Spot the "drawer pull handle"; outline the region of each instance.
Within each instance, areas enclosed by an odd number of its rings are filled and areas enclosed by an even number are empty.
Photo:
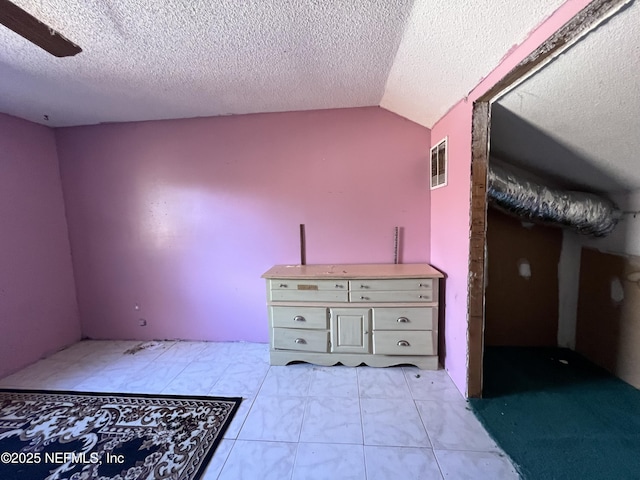
[[[343,285],[339,284],[337,284],[336,283],[335,288],[343,288]]]
[[[421,283],[420,282],[419,287],[422,287],[427,288],[431,286],[432,285],[428,284]]]
[[[367,300],[370,298],[366,296],[360,296],[360,299],[363,300]]]
[[[305,339],[301,338],[296,338],[295,341],[296,344],[305,344],[307,343]]]
[[[410,320],[406,317],[399,317],[397,320],[398,323],[409,323]]]
[[[410,345],[411,344],[407,341],[405,340],[401,340],[397,342],[397,345],[403,347],[409,347]]]
[[[367,289],[370,287],[367,285],[362,284],[360,287],[362,289]]]
[[[281,284],[280,283],[279,288],[287,288],[288,285],[286,284]]]
[[[293,320],[296,322],[304,322],[306,321],[305,317],[298,315],[296,316],[295,316]]]
[[[423,295],[419,295],[419,298],[422,299],[429,299],[430,297],[431,296]]]

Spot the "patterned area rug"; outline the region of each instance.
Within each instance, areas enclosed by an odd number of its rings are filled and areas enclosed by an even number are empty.
[[[160,395],[65,392],[0,389],[0,480],[162,480],[195,480],[200,478],[240,404],[242,398],[194,397]]]

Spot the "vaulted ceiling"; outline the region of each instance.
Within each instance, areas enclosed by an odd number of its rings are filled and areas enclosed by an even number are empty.
[[[530,2],[511,0],[293,0],[13,0],[17,4],[83,48],[75,57],[56,58],[0,25],[0,111],[51,126],[67,126],[112,122],[379,105],[429,128],[498,64],[502,58],[565,1],[541,0]]]

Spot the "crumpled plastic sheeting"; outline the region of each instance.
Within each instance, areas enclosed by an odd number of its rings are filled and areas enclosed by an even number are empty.
[[[509,214],[524,218],[534,222],[573,228],[582,234],[599,237],[605,236],[613,231],[622,214],[615,204],[610,201],[595,194],[554,189],[520,177],[504,168],[492,165],[489,170],[487,191],[489,204]]]

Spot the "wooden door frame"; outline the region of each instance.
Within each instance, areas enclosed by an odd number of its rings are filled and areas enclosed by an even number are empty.
[[[519,63],[491,88],[474,102],[472,117],[470,236],[468,299],[468,365],[467,388],[468,397],[482,397],[485,312],[486,239],[487,225],[487,183],[489,156],[491,116],[491,104],[500,97],[530,76],[606,20],[631,4],[635,0],[594,0]]]

